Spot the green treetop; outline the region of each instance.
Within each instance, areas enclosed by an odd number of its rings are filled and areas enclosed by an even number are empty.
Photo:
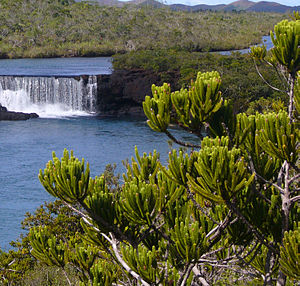
[[[274,45],[269,60],[264,48],[253,48],[252,55],[255,60],[268,62],[276,69],[282,80],[283,87],[277,88],[289,94],[289,111],[251,115],[234,114],[231,103],[223,99],[220,90],[221,78],[217,72],[199,73],[188,89],[172,92],[167,84],[152,87],[152,97],[145,97],[144,109],[149,125],[153,130],[164,133],[177,143],[185,147],[193,147],[192,151],[174,150],[169,154],[169,160],[166,166],[162,166],[157,153],[140,155],[136,149],[136,158],[127,164],[127,171],[124,175],[124,185],[116,190],[109,189],[104,176],[89,178],[89,169],[66,151],[60,161],[54,154],[53,159],[39,175],[41,183],[49,193],[63,201],[81,216],[81,223],[84,231],[79,244],[71,241],[67,243],[60,241],[45,228],[33,228],[30,233],[32,253],[39,260],[49,265],[58,265],[63,268],[68,264],[79,270],[82,285],[217,285],[219,280],[225,283],[237,283],[238,279],[264,285],[283,285],[295,282],[299,277],[300,270],[299,237],[299,153],[299,67],[300,21],[297,17],[291,21],[284,21],[277,24],[272,38]],[[183,142],[174,137],[170,124],[176,124],[184,130],[192,132],[199,137],[199,142]]]

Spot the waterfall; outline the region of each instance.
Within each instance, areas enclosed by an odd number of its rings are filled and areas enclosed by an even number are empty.
[[[41,117],[57,117],[66,116],[87,115],[96,112],[97,90],[97,76],[89,76],[86,78],[80,77],[76,78],[68,77],[34,77],[28,76],[24,77],[18,76],[0,76],[0,103],[10,111],[33,112],[37,113]]]

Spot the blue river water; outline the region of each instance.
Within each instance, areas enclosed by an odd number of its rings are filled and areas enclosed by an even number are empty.
[[[56,156],[61,157],[64,149],[73,150],[76,157],[83,158],[90,163],[92,177],[102,173],[107,163],[117,163],[117,172],[121,173],[125,171],[121,161],[134,156],[134,145],[138,147],[139,152],[152,152],[154,148],[161,153],[161,161],[166,162],[169,149],[166,136],[151,130],[145,121],[127,118],[119,119],[102,119],[92,117],[80,117],[53,119],[35,119],[16,122],[0,121],[0,243],[0,247],[6,251],[9,246],[9,242],[16,239],[21,231],[20,223],[26,212],[32,212],[43,203],[53,199],[42,187],[37,176],[40,169],[44,169],[46,164],[52,157],[52,151],[56,151]],[[188,134],[185,140],[191,139]],[[174,132],[180,137],[179,131]]]
[[[9,75],[18,76],[67,76],[90,75],[107,74],[111,74],[112,70],[112,65],[110,57],[99,57],[93,58],[85,57],[83,58],[76,57],[72,58],[56,58],[34,59],[0,59],[0,75],[4,75],[9,76]]]
[[[139,152],[150,152],[156,149],[160,152],[162,161],[166,162],[169,149],[166,136],[151,130],[144,121],[130,118],[114,119],[101,119],[94,116],[71,116],[73,117],[41,118],[18,122],[0,121],[0,248],[5,250],[9,249],[9,242],[18,238],[21,231],[21,223],[26,212],[32,212],[45,201],[53,200],[42,187],[38,180],[39,169],[44,168],[46,164],[52,157],[52,150],[56,153],[61,158],[64,148],[73,149],[76,157],[83,158],[90,163],[92,177],[101,174],[108,163],[117,163],[117,172],[123,173],[122,161],[134,155],[134,145],[138,146]],[[107,74],[112,72],[111,58],[61,58],[59,59],[32,59],[0,60],[0,75],[29,76],[68,76]],[[175,131],[176,136],[186,136],[179,132]],[[270,48],[269,37],[262,40],[267,39],[267,47]],[[188,135],[183,140],[193,139]]]

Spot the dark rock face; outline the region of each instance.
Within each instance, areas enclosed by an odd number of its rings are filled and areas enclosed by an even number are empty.
[[[7,108],[3,106],[0,104],[0,112],[7,112]]]
[[[144,117],[144,114],[142,104],[146,95],[151,95],[151,88],[152,84],[161,85],[164,81],[161,76],[150,71],[140,70],[118,70],[109,75],[98,75],[98,98],[97,103],[100,116],[117,116],[128,115]],[[171,84],[172,87],[177,80],[177,76],[174,74],[168,74],[167,82]]]
[[[35,118],[40,117],[35,113],[29,113],[31,114],[19,112],[8,111],[6,107],[5,107],[0,104],[0,121],[3,120],[15,121],[18,120],[26,120],[31,118]]]

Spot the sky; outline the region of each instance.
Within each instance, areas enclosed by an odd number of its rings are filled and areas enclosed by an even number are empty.
[[[228,4],[233,2],[237,0],[164,0],[161,2],[168,4],[180,3],[193,6],[191,5],[206,4],[210,5],[223,4]],[[263,1],[274,2],[289,6],[296,6],[300,5],[300,0],[263,0]],[[262,0],[249,0],[253,2],[258,2],[262,1]]]

